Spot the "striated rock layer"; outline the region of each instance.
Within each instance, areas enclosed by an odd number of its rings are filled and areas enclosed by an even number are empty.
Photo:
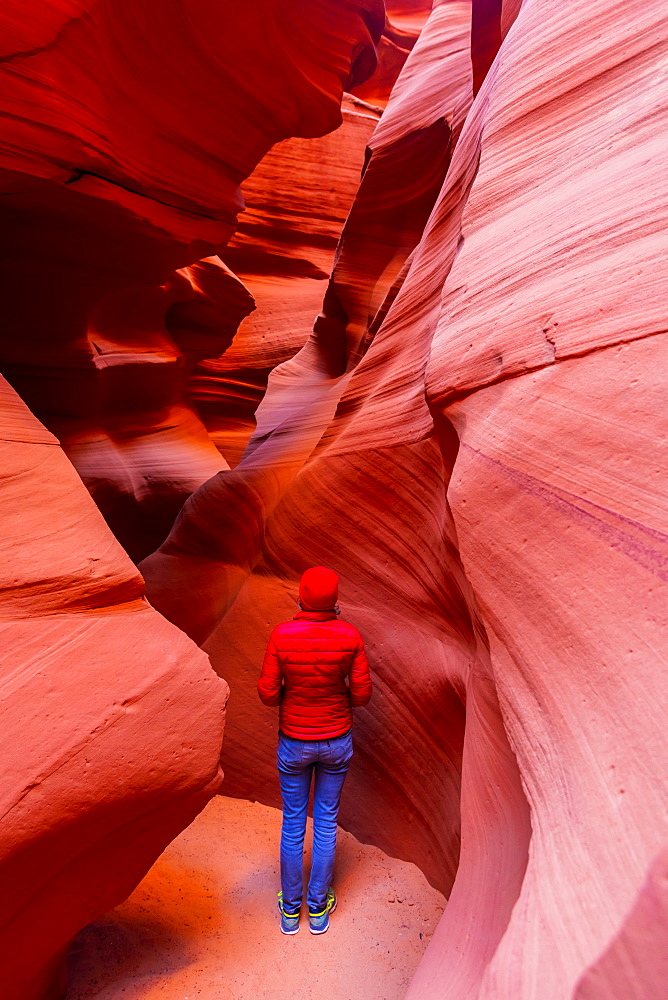
[[[245,207],[223,257],[253,293],[257,308],[242,324],[232,347],[219,357],[201,362],[189,383],[190,395],[210,436],[227,462],[236,466],[255,428],[255,411],[264,394],[271,370],[294,355],[311,335],[314,319],[322,308],[323,282],[331,275],[337,243],[371,153],[368,144],[399,73],[424,24],[432,2],[401,0],[387,6],[387,17],[377,49],[378,66],[370,78],[343,95],[342,124],[335,132],[317,139],[289,138],[272,148],[242,185]],[[449,132],[446,127],[434,165],[427,146],[431,133],[422,136],[423,159],[431,176],[435,171],[441,183],[449,154]],[[413,243],[418,240],[425,218],[418,213],[411,223]],[[409,151],[413,185],[424,165]],[[402,166],[396,158],[391,162],[395,173],[392,201],[403,182],[397,175]],[[438,188],[430,192],[428,179],[422,183],[430,209]],[[403,215],[406,220],[413,207],[403,205]],[[387,207],[377,204],[374,211],[382,213]]]
[[[666,25],[662,5],[574,4],[568,12],[553,0],[477,8],[472,42],[480,90],[462,128],[443,185],[419,242],[391,217],[379,243],[402,257],[393,273],[378,251],[363,252],[364,228],[354,222],[378,196],[391,208],[382,172],[362,187],[345,230],[317,332],[298,355],[273,373],[251,445],[233,473],[222,474],[198,491],[160,551],[142,564],[153,601],[210,651],[219,669],[233,679],[237,702],[229,746],[231,791],[271,800],[273,723],[253,699],[253,679],[270,624],[291,613],[299,573],[312,562],[330,564],[342,575],[342,605],[368,639],[379,694],[357,720],[358,755],[342,817],[355,833],[418,863],[451,899],[409,992],[409,998],[560,1000],[652,995],[663,966],[654,946],[664,922],[661,853],[667,834],[663,589],[666,539],[662,407],[665,318],[660,297],[666,248],[665,75]],[[410,134],[410,103],[401,108],[402,81],[424,76],[425,128],[437,122],[461,72],[431,88],[430,62],[443,67],[433,33],[458,5],[438,4],[404,70],[377,134]],[[496,17],[497,35],[486,55],[478,27]],[[198,583],[198,601],[181,600]]]
[[[232,234],[243,202],[239,186],[273,144],[289,136],[312,137],[326,134],[340,125],[342,91],[364,81],[376,67],[375,47],[384,25],[383,0],[321,0],[307,5],[264,0],[247,10],[230,0],[214,5],[185,0],[161,3],[159,18],[149,2],[138,12],[125,0],[82,0],[76,3],[38,3],[18,16],[9,4],[0,15],[0,115],[3,121],[0,154],[3,232],[0,285],[6,318],[0,343],[0,368],[37,415],[62,441],[112,528],[136,561],[152,551],[165,537],[185,497],[227,464],[209,437],[190,400],[186,381],[195,363],[224,353],[241,318],[251,311],[252,298],[213,261]],[[198,276],[182,270],[200,260]]]
[[[220,787],[219,760],[227,686],[211,670],[207,657],[145,601],[142,579],[127,554],[138,560],[162,542],[186,496],[226,465],[188,398],[187,379],[197,362],[221,354],[254,304],[252,294],[217,255],[232,233],[241,204],[239,185],[273,144],[287,136],[321,136],[341,123],[341,94],[372,74],[384,18],[381,0],[318,0],[307,5],[266,0],[248,10],[232,2],[205,4],[190,0],[136,6],[123,0],[38,2],[26,13],[6,4],[0,15],[2,279],[3,323],[0,366],[24,401],[2,382],[2,506],[4,659],[0,697],[6,773],[0,792],[4,804],[0,856],[5,890],[0,918],[0,960],[3,991],[17,1000],[61,997],[63,952],[75,931],[127,895],[166,845]],[[114,538],[80,481],[84,481],[126,552]],[[82,477],[78,476],[51,431],[57,434]]]
[[[467,583],[462,574],[444,488],[454,435],[436,436],[424,398],[424,371],[430,342],[422,336],[369,351],[361,365],[345,374],[349,325],[340,322],[328,337],[321,319],[305,349],[271,375],[269,392],[259,408],[257,432],[239,466],[207,483],[188,501],[164,546],[141,564],[153,604],[205,647],[236,693],[227,740],[227,791],[276,803],[275,720],[256,700],[255,681],[270,623],[293,614],[296,582],[303,569],[315,563],[332,565],[341,575],[343,606],[365,635],[377,676],[376,695],[368,709],[357,714],[358,751],[342,813],[343,824],[391,853],[420,864],[435,884],[447,891],[454,879],[459,851],[459,800],[467,691],[478,661],[478,644]],[[425,164],[425,146],[419,141],[401,146],[401,137],[430,126],[429,115],[418,116],[418,88],[411,69],[424,51],[430,72],[429,88],[440,100],[431,122],[439,118],[448,143],[437,147],[433,174],[444,176],[451,131],[459,129],[470,87],[469,4],[460,2],[435,10],[404,68],[410,82],[392,96],[381,124],[392,156],[399,135],[400,163],[415,157],[415,199],[427,216],[429,191],[436,198],[434,181],[424,191],[418,171]],[[358,217],[354,208],[345,227],[332,285],[344,261],[365,295],[381,279],[386,267],[369,254],[364,270],[345,249]],[[371,416],[383,377],[392,387],[394,439],[388,446],[382,438],[388,428]],[[477,694],[481,723],[503,744],[501,720],[487,679]],[[389,195],[388,174],[380,170],[378,185],[361,186],[358,204],[379,215],[379,203]],[[509,771],[506,786],[524,824],[522,801],[510,757],[502,752],[496,768]],[[434,55],[439,38],[448,56],[441,63]]]
[[[255,427],[255,411],[263,396],[271,370],[291,357],[306,343],[322,303],[324,284],[331,273],[338,238],[358,188],[368,142],[377,123],[381,110],[346,93],[343,99],[341,127],[329,135],[314,139],[291,138],[275,145],[242,186],[246,206],[239,218],[238,229],[223,252],[223,257],[252,293],[257,307],[241,325],[233,344],[222,356],[201,362],[196,368],[189,383],[190,394],[210,436],[227,462],[236,466]]]
[[[536,1],[523,6],[483,84],[458,145],[448,180],[403,293],[405,312],[426,294],[439,303],[427,380],[430,405],[452,421],[461,443],[449,491],[463,561],[485,621],[506,729],[514,747],[531,810],[532,838],[526,877],[502,943],[480,978],[479,997],[568,997],[582,975],[584,996],[627,997],[628,973],[613,985],[608,972],[626,947],[626,966],[644,967],[633,988],[646,997],[658,958],[647,947],[658,928],[631,915],[646,896],[645,880],[666,841],[665,642],[664,591],[666,542],[663,377],[665,370],[665,319],[659,291],[665,280],[666,166],[660,138],[666,126],[665,56],[667,27],[662,4],[650,4],[640,12],[622,4],[576,5],[567,19],[560,5]],[[457,910],[451,906],[409,997],[442,996],[458,957]],[[587,973],[608,948],[600,972]]]

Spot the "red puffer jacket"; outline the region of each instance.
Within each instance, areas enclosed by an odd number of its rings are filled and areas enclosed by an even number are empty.
[[[346,733],[352,727],[352,707],[367,705],[372,693],[372,685],[362,638],[356,628],[347,622],[338,620],[333,612],[302,611],[292,620],[279,624],[271,634],[258,684],[258,693],[263,703],[270,706],[280,705],[279,726],[284,734],[295,739],[308,740],[332,738]]]

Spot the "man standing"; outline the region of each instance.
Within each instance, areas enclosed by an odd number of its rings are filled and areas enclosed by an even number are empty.
[[[302,575],[299,592],[300,611],[292,620],[279,624],[271,634],[258,684],[259,697],[265,705],[280,706],[277,760],[283,804],[283,818],[280,855],[282,889],[279,893],[280,929],[285,934],[298,933],[303,884],[303,850],[311,778],[315,776],[314,790],[312,863],[307,894],[310,931],[319,935],[329,928],[329,917],[337,902],[331,883],[335,857],[337,820],[341,792],[352,754],[352,707],[367,705],[372,695],[372,685],[361,635],[353,625],[338,619],[338,575],[325,567],[312,567]]]

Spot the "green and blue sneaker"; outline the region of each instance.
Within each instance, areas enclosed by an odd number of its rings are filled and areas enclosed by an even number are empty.
[[[318,913],[313,913],[309,911],[309,920],[310,930],[312,934],[321,934],[327,931],[329,927],[329,917],[336,907],[337,903],[336,896],[331,886],[327,892],[327,900],[325,908]]]
[[[289,935],[296,934],[299,930],[299,926],[300,916],[299,911],[294,914],[286,913],[283,906],[282,891],[278,891],[278,908],[281,915],[280,927],[281,933]]]

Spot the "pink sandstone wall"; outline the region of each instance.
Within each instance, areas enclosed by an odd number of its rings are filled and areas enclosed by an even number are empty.
[[[567,19],[559,4],[525,2],[478,94],[413,273],[403,287],[405,311],[429,294],[439,301],[426,383],[431,405],[452,422],[461,443],[449,491],[462,559],[485,622],[505,726],[515,751],[531,812],[532,837],[526,876],[504,939],[480,979],[479,998],[572,996],[582,975],[584,996],[625,997],[629,964],[643,970],[633,988],[649,998],[657,959],[637,929],[646,879],[666,840],[665,642],[665,509],[661,503],[665,409],[660,403],[665,358],[665,317],[660,294],[665,257],[666,172],[657,143],[665,125],[665,13],[660,5],[578,4]],[[443,996],[458,947],[456,908],[451,906],[441,933],[435,938],[410,997]],[[622,966],[618,933],[627,949],[626,976],[613,983],[609,969]]]
[[[25,914],[40,929],[37,972],[25,979],[25,927],[10,915],[1,944],[16,957],[12,995],[32,1000],[52,989],[71,930],[128,891],[163,845],[215,789],[225,687],[203,699],[216,680],[184,633],[203,647],[232,690],[223,758],[227,793],[276,804],[275,719],[254,696],[258,666],[271,626],[293,612],[299,574],[311,563],[328,563],[341,574],[343,608],[367,639],[376,685],[374,701],[356,716],[357,752],[340,814],[347,829],[420,867],[451,899],[410,989],[407,1000],[658,1000],[665,981],[666,691],[662,668],[665,580],[663,278],[666,245],[665,78],[666,21],[662,6],[524,0],[464,0],[388,5],[389,25],[377,4],[317,1],[307,22],[266,0],[256,12],[284,43],[276,47],[235,4],[200,9],[185,47],[183,27],[195,5],[172,2],[160,28],[166,61],[147,63],[148,7],[128,35],[129,7],[89,3],[45,7],[35,24],[8,23],[18,36],[4,70],[14,136],[1,151],[12,241],[3,270],[10,321],[1,366],[45,423],[51,419],[110,524],[125,479],[130,512],[113,526],[140,565],[153,611],[142,598],[142,580],[109,533],[53,438],[8,389],[8,452],[25,462],[7,479],[12,527],[24,515],[26,577],[8,581],[9,621],[20,623],[15,653],[56,664],[47,686],[59,720],[14,790],[18,827],[6,826],[8,871],[22,886],[24,850],[39,888]],[[102,750],[104,786],[82,784],[78,757],[45,804],[39,766],[85,743],[127,701],[134,670],[154,669],[142,709],[152,719],[165,686],[154,642],[174,661],[174,684],[196,675],[191,700],[170,702],[175,721],[138,733],[130,710]],[[70,870],[61,830],[102,866],[97,803],[105,816],[142,827],[135,855],[113,842],[104,894],[91,900],[84,867]],[[369,30],[409,54],[380,121],[358,84],[373,69]],[[159,775],[149,769],[160,740],[182,742],[182,725],[198,710],[204,720],[201,746]],[[26,732],[13,720],[29,701],[41,726],[47,691],[24,695],[7,685],[10,747]],[[94,655],[112,676],[79,713],[80,672]],[[165,823],[141,822],[148,798],[174,786],[180,789]],[[240,183],[273,143],[289,134],[247,183],[248,208],[230,248]],[[101,91],[76,54],[102,51],[111,86]],[[118,627],[133,649],[118,680],[107,645]],[[121,794],[105,799],[128,743],[138,752]],[[343,86],[352,87],[341,131],[306,154],[305,140],[336,127]],[[79,887],[57,936],[48,917],[62,900],[67,877]],[[111,37],[126,40],[135,76],[117,76]],[[51,897],[40,881],[48,853],[63,863]],[[303,163],[306,193],[291,205],[289,177]],[[328,186],[316,159],[324,158],[333,191],[327,212],[313,215]],[[155,499],[164,515],[153,536],[141,519]],[[244,79],[237,68],[250,50],[264,73]],[[376,99],[387,98],[387,63],[381,60]],[[98,376],[106,370],[110,394],[100,409]],[[369,142],[366,170],[355,198],[354,177]],[[255,303],[227,357],[217,357]],[[175,128],[159,127],[168,100]],[[62,516],[56,542],[42,540]],[[188,400],[190,372],[199,414]],[[334,240],[351,206],[335,255]]]
[[[420,243],[397,274],[386,317],[371,308],[364,357],[345,373],[350,353],[348,313],[316,334],[299,355],[273,373],[250,449],[231,477],[200,492],[160,552],[142,566],[157,604],[207,646],[237,693],[229,749],[231,790],[270,800],[272,724],[252,699],[252,682],[270,623],[290,613],[298,575],[310,562],[328,562],[342,573],[344,606],[367,634],[378,681],[377,702],[358,718],[358,770],[352,773],[344,819],[355,832],[417,862],[446,890],[459,860],[451,901],[408,997],[569,998],[577,990],[622,991],[648,957],[628,951],[652,936],[645,880],[665,840],[665,689],[661,667],[663,517],[659,482],[663,328],[659,277],[663,256],[666,169],[657,148],[665,107],[660,68],[664,22],[660,7],[578,5],[569,20],[555,3],[535,1],[516,11],[459,137],[448,174]],[[204,560],[221,504],[233,522],[254,527]],[[174,604],[196,574],[211,597],[195,610]],[[366,196],[364,184],[343,235],[334,284],[358,208]],[[357,270],[337,287],[339,302],[364,282]],[[420,43],[406,63],[404,74],[419,73]],[[612,987],[610,970],[622,968],[627,976]],[[392,97],[378,133],[392,123]],[[461,825],[455,810],[461,772]],[[386,765],[402,760],[400,775]]]

